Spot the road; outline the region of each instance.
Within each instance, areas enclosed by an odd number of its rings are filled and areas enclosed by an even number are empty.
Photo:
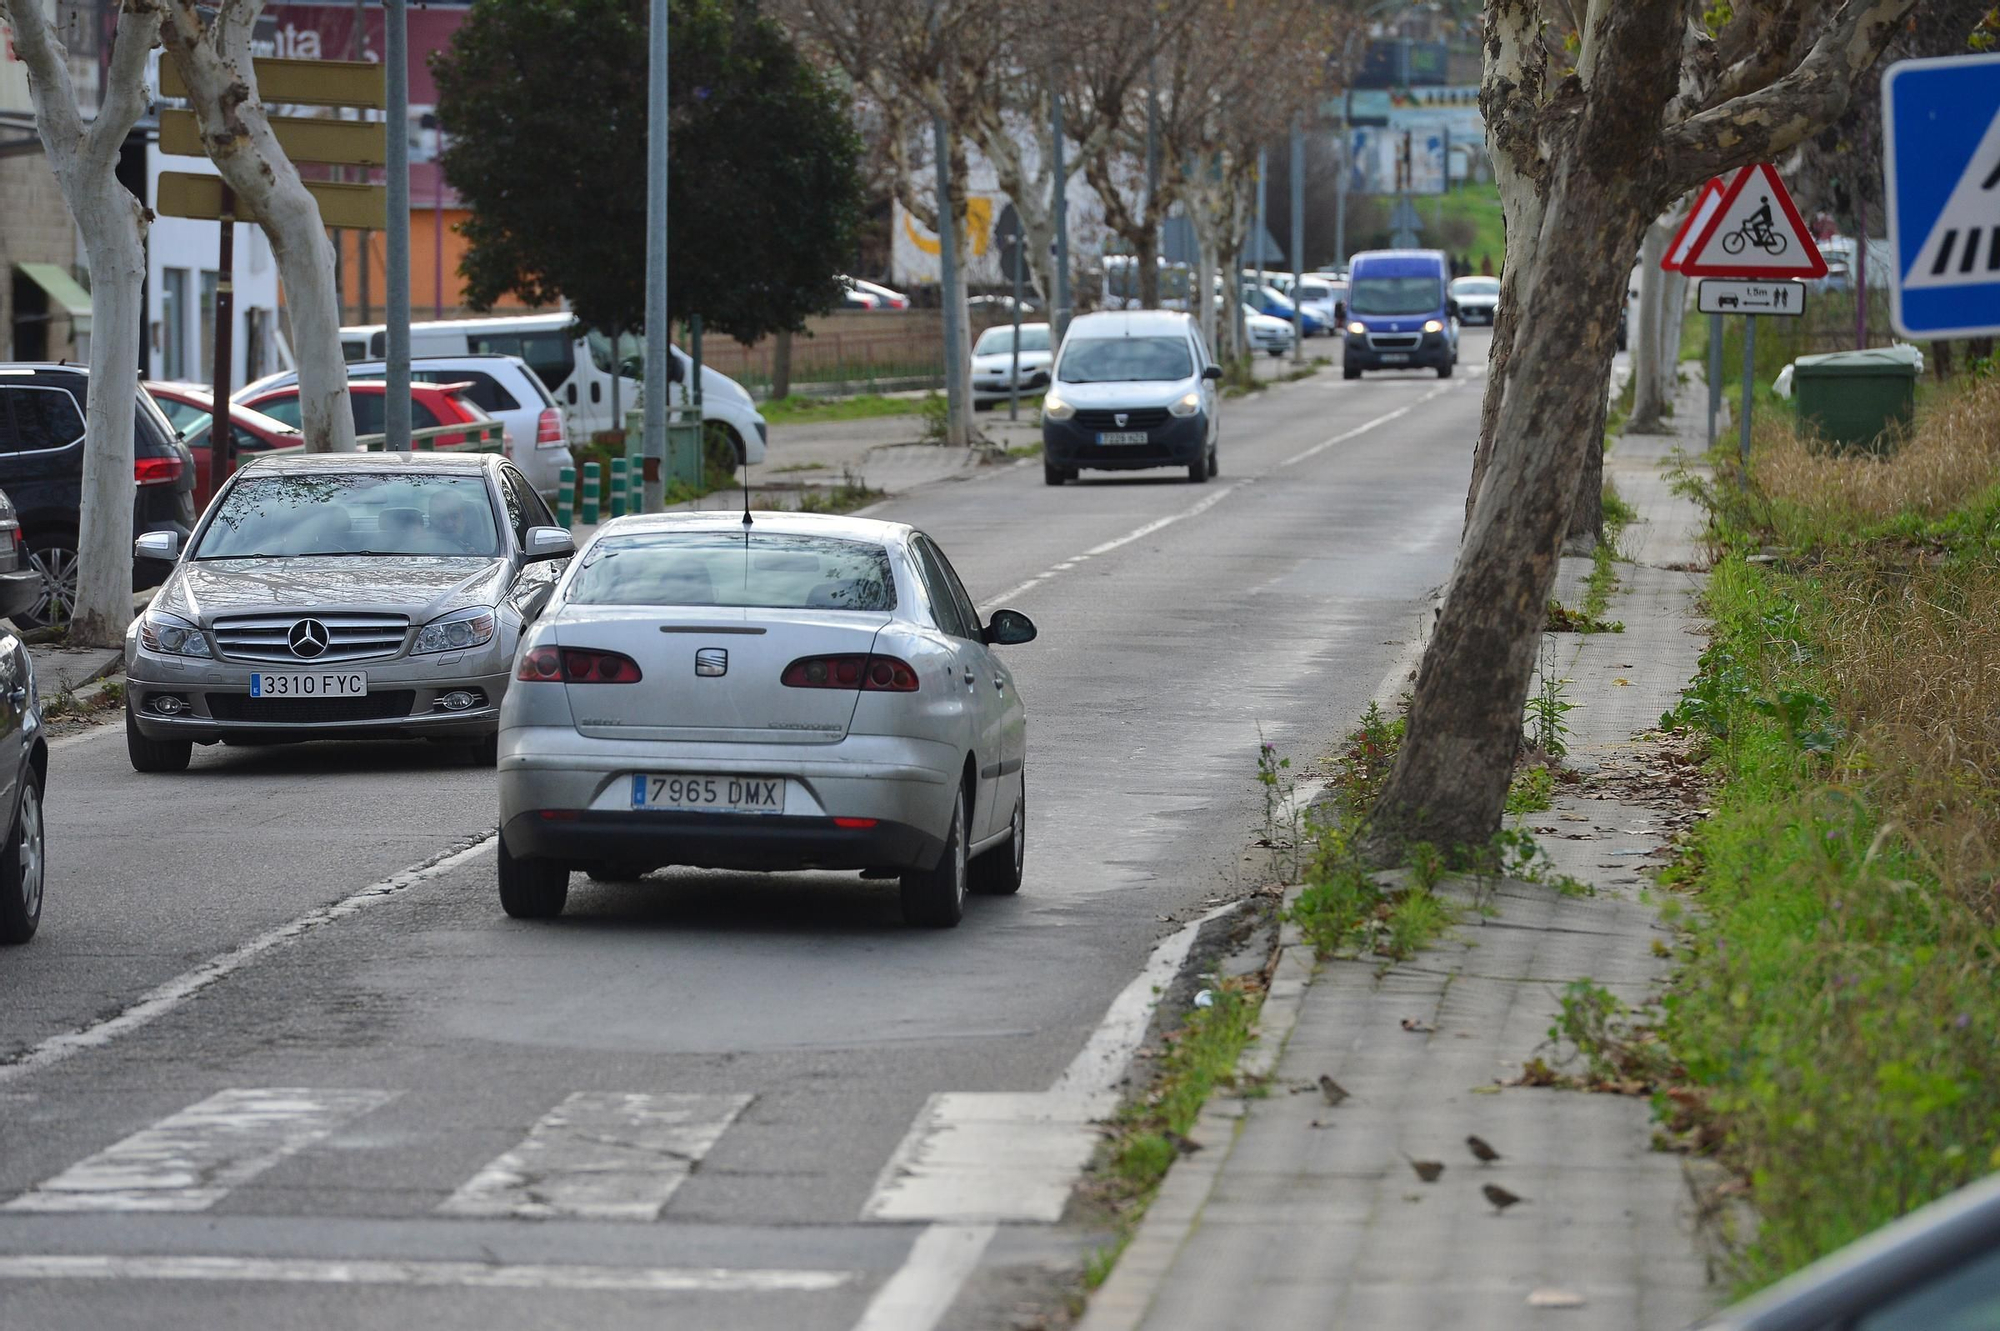
[[[1090,1240],[1037,1214],[1073,1180],[1074,1118],[1100,1104],[1191,937],[1181,925],[1247,888],[1234,871],[1263,817],[1254,767],[1259,737],[1300,758],[1325,753],[1404,654],[1450,566],[1478,412],[1486,338],[1466,334],[1459,377],[1321,375],[1228,404],[1218,478],[1199,488],[1162,472],[1048,488],[1032,463],[921,488],[876,510],[935,534],[986,609],[1007,603],[1035,617],[1042,637],[1010,655],[1031,720],[1028,882],[1016,899],[974,898],[961,928],[940,934],[901,927],[893,884],[814,874],[767,877],[669,870],[636,887],[574,883],[568,914],[550,925],[506,920],[495,899],[492,778],[441,749],[395,745],[200,750],[185,777],[135,776],[114,726],[58,742],[51,756],[49,898],[38,940],[0,958],[0,1326],[30,1328],[682,1326],[803,1331],[1008,1325],[1009,1290]],[[1043,1186],[1034,1198],[1002,1195],[1026,1178]]]

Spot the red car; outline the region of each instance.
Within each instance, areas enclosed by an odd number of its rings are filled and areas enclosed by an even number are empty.
[[[479,424],[491,422],[493,418],[463,395],[474,386],[470,383],[411,383],[411,428],[415,430],[458,424]],[[386,382],[379,380],[350,381],[348,386],[357,435],[381,435],[385,429]],[[300,428],[299,390],[295,384],[272,389],[245,400],[242,404],[273,418],[295,430]],[[465,444],[469,437],[462,434],[445,434],[431,438],[431,447],[442,448]]]
[[[211,451],[208,444],[212,425],[212,395],[208,389],[189,384],[150,382],[144,385],[174,425],[193,455],[196,473],[194,499],[197,511],[206,505],[213,492]],[[239,404],[230,406],[231,426],[239,464],[257,453],[303,447],[303,438],[297,430],[283,421]]]

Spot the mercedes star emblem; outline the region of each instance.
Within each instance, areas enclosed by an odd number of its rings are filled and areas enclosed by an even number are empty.
[[[293,625],[288,635],[288,642],[293,655],[303,659],[318,658],[329,646],[329,635],[325,626],[315,619],[307,618],[298,621]]]

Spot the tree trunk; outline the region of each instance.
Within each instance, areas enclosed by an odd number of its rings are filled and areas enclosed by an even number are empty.
[[[1679,273],[1663,274],[1662,331],[1659,350],[1659,370],[1671,403],[1678,393],[1681,338],[1686,314],[1687,279]]]
[[[1658,267],[1679,219],[1671,212],[1647,228],[1640,247],[1640,287],[1639,306],[1632,340],[1630,361],[1634,387],[1634,405],[1625,430],[1637,434],[1657,434],[1665,431],[1664,416],[1672,401],[1672,378],[1664,380],[1660,369],[1667,273]]]
[[[1602,506],[1603,462],[1605,448],[1604,429],[1609,409],[1609,394],[1602,392],[1597,397],[1598,405],[1589,434],[1594,443],[1586,442],[1583,449],[1583,460],[1563,546],[1564,555],[1591,556],[1603,537],[1603,510]]]
[[[1148,227],[1134,243],[1135,253],[1134,258],[1138,273],[1138,291],[1141,308],[1158,309],[1161,304],[1161,288],[1159,266],[1158,230]]]
[[[193,0],[171,0],[162,40],[187,85],[205,149],[227,185],[261,221],[277,260],[291,322],[306,452],[350,452],[357,448],[344,360],[339,341],[340,301],[334,281],[333,253],[316,203],[277,140],[257,94],[249,41],[260,0],[224,0],[220,11],[206,25]]]
[[[948,445],[967,448],[979,442],[981,435],[973,419],[969,304],[966,295],[965,275],[970,249],[967,221],[968,167],[963,134],[948,128],[949,190],[953,221],[952,235],[957,261],[955,269],[958,280],[955,291],[941,291],[944,307],[942,317],[956,322],[958,345],[961,351],[956,368],[956,385],[947,385],[947,395],[963,405],[963,411],[953,416],[947,436]]]
[[[1534,179],[1502,167],[1496,158],[1496,177],[1501,195],[1505,238],[1501,288],[1490,347],[1488,373],[1482,400],[1480,427],[1466,503],[1466,523],[1468,528],[1487,469],[1511,372],[1510,365],[1521,313],[1533,290],[1531,270],[1546,204]]]

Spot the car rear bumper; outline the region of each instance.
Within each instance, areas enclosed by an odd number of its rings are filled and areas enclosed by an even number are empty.
[[[879,821],[868,827],[842,827],[832,817],[807,817],[624,811],[529,810],[506,820],[501,829],[509,853],[518,857],[550,859],[573,865],[614,862],[763,871],[809,869],[927,868],[936,864],[944,846],[937,837],[906,824]]]
[[[10,617],[32,607],[42,594],[44,585],[43,577],[33,566],[0,573],[0,617]]]
[[[1045,418],[1042,427],[1045,461],[1059,467],[1115,470],[1187,465],[1196,461],[1207,447],[1208,421],[1200,412],[1189,418],[1170,417],[1165,424],[1148,430],[1146,444],[1102,445],[1097,442],[1098,429],[1078,426],[1074,421],[1052,421]]]

